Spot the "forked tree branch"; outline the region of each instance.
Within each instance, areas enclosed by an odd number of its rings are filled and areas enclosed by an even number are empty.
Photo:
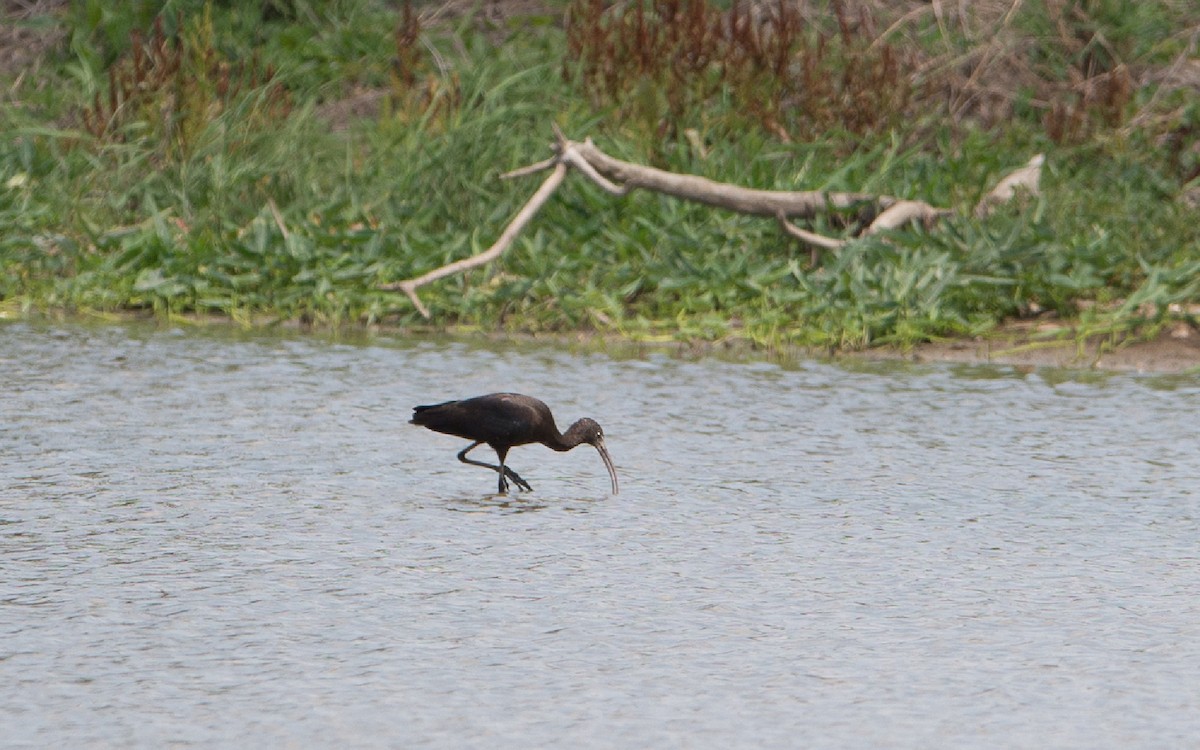
[[[810,246],[814,265],[821,249],[837,250],[853,240],[826,237],[795,226],[791,219],[810,219],[822,213],[869,207],[879,213],[860,235],[865,236],[919,221],[929,226],[954,212],[918,201],[901,200],[890,196],[861,193],[816,191],[769,191],[718,182],[699,176],[674,173],[617,159],[599,150],[589,138],[582,142],[570,141],[555,127],[557,142],[554,157],[501,175],[505,179],[521,177],[547,170],[553,170],[489,248],[473,256],[440,267],[417,277],[379,286],[384,291],[404,291],[422,316],[429,318],[431,314],[415,292],[424,284],[486,264],[500,256],[561,184],[571,166],[611,195],[622,196],[635,189],[644,189],[739,213],[775,218],[785,233]],[[975,207],[976,216],[984,216],[1000,204],[1009,201],[1021,191],[1037,195],[1043,158],[1040,154],[1023,167],[1006,175]]]

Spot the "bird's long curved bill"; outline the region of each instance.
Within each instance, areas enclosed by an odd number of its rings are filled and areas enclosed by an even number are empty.
[[[610,456],[602,439],[594,444],[599,453],[610,476],[612,487],[612,492],[615,496],[619,491],[618,479],[614,464]]]

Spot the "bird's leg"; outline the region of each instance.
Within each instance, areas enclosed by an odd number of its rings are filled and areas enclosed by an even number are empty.
[[[508,484],[505,477],[511,478],[519,487],[525,490],[532,491],[532,487],[514,471],[503,464],[497,465],[467,458],[467,454],[482,443],[482,441],[476,441],[458,453],[458,459],[464,463],[487,468],[496,471],[499,475],[498,490],[500,494],[505,494],[508,490]]]
[[[481,441],[475,441],[458,454],[458,459],[464,463],[482,467],[488,468],[494,471],[501,472],[501,477],[503,480],[502,467],[492,464],[467,458],[467,454],[472,450],[481,444]]]
[[[504,458],[501,454],[499,466],[497,467],[498,475],[498,493],[503,495],[508,493],[509,487],[508,483],[505,477],[505,472],[506,468],[504,464]]]

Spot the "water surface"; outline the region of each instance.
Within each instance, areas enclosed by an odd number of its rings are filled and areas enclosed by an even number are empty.
[[[0,696],[7,746],[649,747],[1186,747],[1200,735],[1200,524],[1197,520],[1200,380],[976,367],[739,363],[651,356],[631,359],[529,346],[495,347],[377,337],[358,341],[141,327],[0,323]],[[464,442],[406,425],[412,405],[496,390],[526,391],[548,401],[561,422],[590,415],[602,423],[623,484],[615,498],[594,449],[558,454],[536,446],[515,449],[509,459],[536,491],[498,498],[493,474],[455,461]]]

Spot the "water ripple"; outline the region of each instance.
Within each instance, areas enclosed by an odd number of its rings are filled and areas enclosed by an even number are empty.
[[[0,408],[0,691],[12,746],[119,745],[425,747],[635,746],[1184,747],[1200,733],[1200,577],[1195,487],[1200,486],[1198,380],[916,365],[802,363],[794,367],[650,357],[626,360],[519,345],[490,348],[380,337],[359,342],[225,332],[3,323],[0,334],[6,396]],[[538,491],[504,498],[488,494],[494,479],[454,460],[462,442],[405,425],[411,404],[502,389],[533,392],[552,404],[562,423],[586,414],[602,421],[621,476],[622,495],[607,497],[607,477],[593,451],[514,450],[509,459]]]

